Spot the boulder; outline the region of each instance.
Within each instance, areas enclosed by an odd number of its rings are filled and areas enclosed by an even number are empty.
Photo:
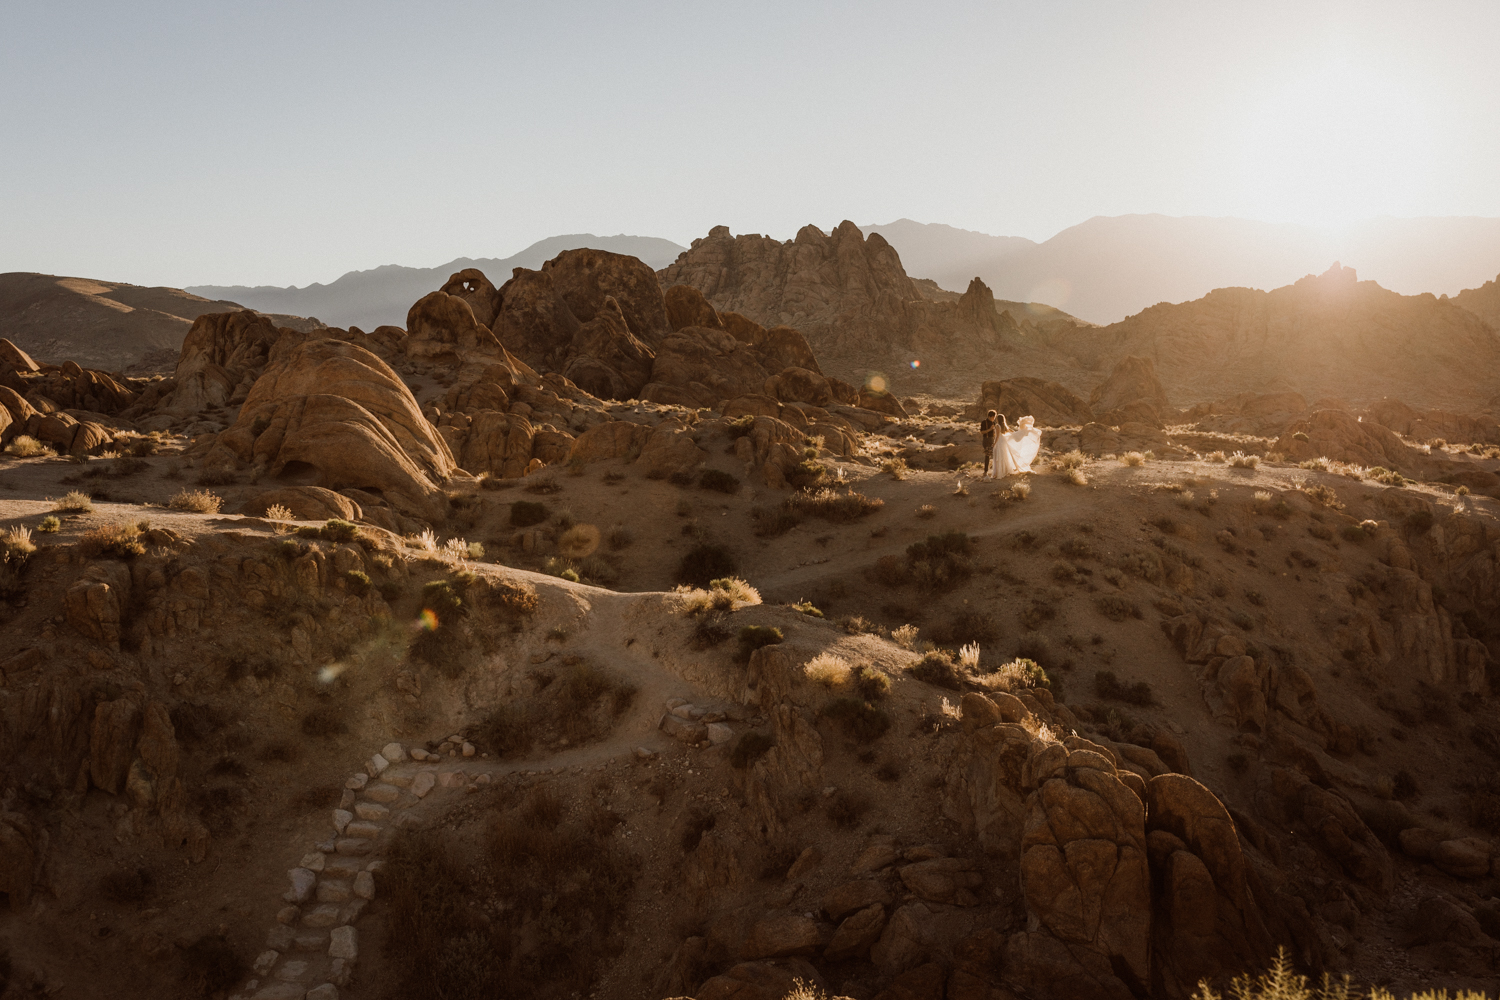
[[[824,952],[825,960],[834,961],[867,957],[870,949],[879,939],[885,927],[886,917],[884,906],[877,902],[855,912],[843,920],[836,929]]]
[[[551,273],[516,267],[512,278],[499,289],[501,305],[495,321],[494,332],[504,346],[526,364],[538,370],[554,369],[563,363],[567,351],[581,325],[556,288]]]
[[[670,329],[661,288],[653,271],[636,257],[588,248],[564,251],[544,264],[542,270],[549,275],[558,293],[574,316],[583,324],[593,319],[609,297],[614,299],[631,334],[651,346]]]
[[[795,991],[800,984],[806,984],[822,992],[823,982],[815,968],[804,959],[792,958],[775,961],[746,962],[735,965],[726,972],[704,982],[695,995],[694,1000],[781,1000]]]
[[[983,382],[977,402],[964,412],[965,419],[978,421],[991,409],[1005,415],[1012,426],[1021,416],[1032,415],[1039,426],[1080,426],[1094,420],[1093,412],[1082,399],[1058,383],[1026,376],[1003,380]]]
[[[0,369],[6,369],[23,372],[37,372],[40,366],[23,350],[7,339],[0,338]]]
[[[853,912],[875,906],[887,906],[894,900],[892,894],[882,881],[875,879],[858,879],[843,884],[825,894],[821,903],[823,911],[834,921],[840,921]]]
[[[299,344],[277,357],[256,383],[233,426],[221,433],[204,460],[207,468],[234,468],[249,465],[269,476],[332,489],[356,488],[384,497],[398,510],[432,519],[446,516],[446,500],[439,486],[458,469],[449,448],[420,411],[409,389],[383,361],[364,349],[342,341],[314,340]]]
[[[899,868],[899,875],[906,887],[918,897],[932,902],[965,906],[976,906],[979,900],[974,891],[982,885],[983,879],[974,869],[972,862],[957,858],[934,858]]]
[[[697,327],[686,327],[666,335],[656,346],[656,356],[652,364],[650,382],[642,391],[641,398],[656,402],[695,406],[713,406],[721,400],[762,392],[771,374],[760,352],[723,331]]]
[[[1487,877],[1491,867],[1491,850],[1488,842],[1480,838],[1469,837],[1440,841],[1432,849],[1430,859],[1433,864],[1448,874],[1458,878],[1477,879]]]
[[[798,367],[789,367],[767,380],[762,391],[765,396],[774,398],[782,402],[803,402],[824,408],[834,402],[827,379],[813,371]]]
[[[1171,408],[1167,395],[1155,374],[1153,362],[1148,358],[1128,356],[1118,362],[1107,379],[1091,392],[1088,405],[1104,424],[1118,424],[1126,422],[1127,414],[1143,417],[1145,422],[1160,426],[1161,416]],[[1114,411],[1120,411],[1120,417],[1113,416]]]
[[[136,745],[141,722],[141,706],[134,700],[124,697],[96,705],[89,738],[89,774],[94,785],[109,794],[117,794],[122,791],[136,751]]]
[[[506,359],[506,351],[490,329],[478,322],[468,301],[464,298],[441,291],[434,291],[420,299],[409,309],[406,322],[407,336],[400,346],[406,357],[447,365],[454,365],[477,359]]]
[[[674,331],[687,327],[698,327],[723,330],[725,326],[717,312],[697,288],[687,285],[678,284],[666,289],[664,296],[664,307],[670,329]]]
[[[270,507],[278,505],[288,508],[294,520],[323,521],[334,519],[357,521],[363,517],[363,512],[359,504],[348,497],[328,489],[310,486],[304,486],[263,491],[247,502],[239,509],[238,514],[263,518]]]
[[[624,421],[609,421],[591,427],[576,438],[572,444],[569,460],[587,463],[623,458],[633,460],[639,456],[654,431],[650,426]]]
[[[499,311],[501,297],[489,279],[477,268],[466,268],[450,276],[440,291],[464,301],[469,306],[475,321],[480,325],[493,330],[494,321]]]
[[[859,391],[858,401],[857,405],[862,408],[890,415],[899,419],[906,419],[908,415],[905,408],[895,396],[888,392],[862,387]]]
[[[1284,453],[1290,461],[1296,462],[1321,457],[1367,467],[1380,466],[1399,471],[1413,471],[1421,461],[1420,452],[1403,442],[1394,432],[1372,421],[1365,421],[1344,410],[1325,409],[1315,411],[1305,418],[1289,424],[1272,449]]]
[[[183,416],[226,405],[243,379],[264,368],[281,332],[269,318],[249,310],[236,312],[207,314],[196,318],[185,339],[173,378],[175,387],[160,409],[168,414]]]
[[[631,332],[617,301],[611,296],[606,296],[592,318],[581,325],[574,335],[563,374],[576,385],[598,398],[623,400],[635,398],[653,375],[654,352]]]

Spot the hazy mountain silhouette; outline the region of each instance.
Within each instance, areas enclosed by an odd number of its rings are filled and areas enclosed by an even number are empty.
[[[1368,220],[1337,232],[1310,227],[1225,218],[1132,215],[1093,218],[1040,243],[900,220],[892,224],[862,227],[866,233],[879,232],[895,247],[913,278],[932,278],[948,289],[962,289],[973,276],[984,279],[998,299],[1044,302],[1095,323],[1111,323],[1157,303],[1190,301],[1220,287],[1277,288],[1326,269],[1331,260],[1340,260],[1383,286],[1404,294],[1453,293],[1481,285],[1500,269],[1500,219],[1464,217]]]
[[[624,235],[602,237],[591,234],[573,234],[545,238],[509,258],[457,259],[434,268],[415,268],[391,264],[367,270],[349,272],[329,284],[316,283],[303,287],[251,286],[194,286],[186,290],[206,297],[231,299],[259,311],[315,316],[326,324],[341,327],[358,326],[368,331],[382,325],[404,326],[409,307],[424,295],[437,289],[454,273],[470,266],[481,270],[498,286],[511,277],[513,267],[536,268],[565,250],[586,247],[635,256],[656,270],[672,262],[686,248],[665,239]]]

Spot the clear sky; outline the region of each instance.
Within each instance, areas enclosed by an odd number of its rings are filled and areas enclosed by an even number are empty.
[[[788,238],[803,224],[876,223],[903,217],[1040,240],[1092,216],[1147,212],[1331,224],[1377,215],[1500,215],[1500,3],[1140,2],[569,2],[110,2],[0,0],[0,267],[155,284],[304,284],[387,262],[431,267],[459,256],[505,257],[548,235],[582,232],[663,236],[684,244],[716,224]]]

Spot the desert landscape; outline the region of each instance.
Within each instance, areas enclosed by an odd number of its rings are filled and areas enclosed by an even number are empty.
[[[1500,191],[1492,181],[1500,147],[1500,7],[1463,0],[1424,5],[898,4],[163,4],[140,10],[89,1],[14,10],[1,33],[0,336],[0,1000],[1500,1000]]]
[[[1101,329],[1063,318],[1015,320],[976,279],[960,297],[922,296],[889,245],[846,224],[783,244],[711,235],[663,271],[607,250],[573,249],[501,283],[468,268],[411,305],[404,328],[289,327],[248,309],[197,315],[170,374],[126,376],[0,342],[4,634],[4,933],[10,989],[106,996],[570,996],[779,998],[801,988],[858,998],[1179,997],[1275,959],[1394,990],[1491,985],[1500,953],[1500,746],[1491,661],[1500,646],[1500,435],[1493,364],[1442,378],[1443,351],[1493,358],[1496,331],[1460,306],[1395,296],[1339,268],[1269,293],[1228,290]],[[977,421],[989,408],[1042,427],[1042,451],[1030,475],[987,481]],[[880,388],[891,352],[922,349],[980,358],[948,396]],[[1330,365],[1354,327],[1391,367]],[[825,260],[778,284],[778,254]],[[1268,356],[1306,358],[1268,392]],[[1375,319],[1330,318],[1329,302],[1351,300]],[[1223,298],[1255,302],[1226,327]]]

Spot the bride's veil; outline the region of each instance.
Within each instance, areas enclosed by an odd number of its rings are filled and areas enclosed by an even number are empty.
[[[1034,420],[1029,417],[1024,417],[1018,422],[1019,426],[1009,436],[1012,441],[1012,450],[1021,469],[1027,469],[1039,453],[1041,434],[1040,429],[1034,427]]]

